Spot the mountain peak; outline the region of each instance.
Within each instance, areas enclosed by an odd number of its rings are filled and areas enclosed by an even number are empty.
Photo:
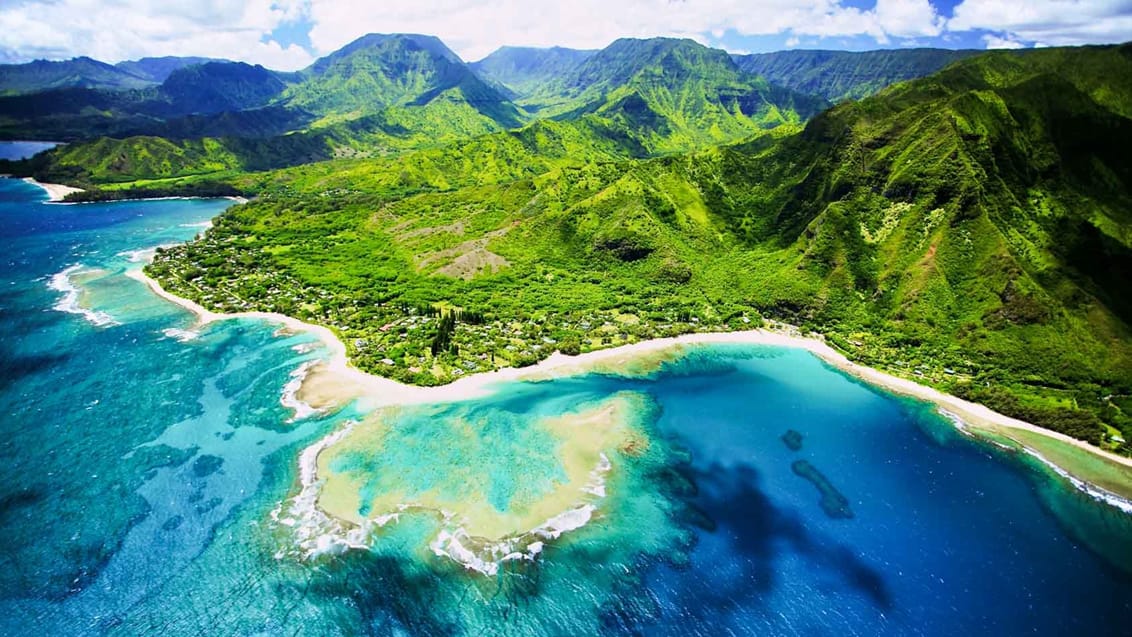
[[[485,116],[494,121],[493,127],[509,127],[519,124],[519,112],[498,91],[484,83],[467,65],[438,38],[425,34],[370,34],[360,37],[339,50],[320,59],[302,73],[304,80],[292,86],[285,96],[288,104],[319,115],[345,115],[350,118],[378,113],[390,108],[424,106],[445,95],[444,100],[459,102],[477,112],[476,117]]]
[[[708,47],[689,39],[659,37],[646,39],[626,38],[618,39],[586,60],[571,76],[565,79],[566,85],[576,91],[594,87],[606,89],[627,84],[635,77],[649,69],[653,69],[663,75],[672,74],[689,74],[695,76],[733,75],[738,76],[741,72],[725,51]]]
[[[308,70],[318,73],[339,60],[368,51],[378,51],[384,53],[397,50],[412,51],[417,50],[424,51],[433,57],[445,60],[455,64],[463,64],[462,60],[436,36],[405,33],[382,34],[378,33],[371,33],[360,37],[334,52],[316,61]]]
[[[530,95],[542,86],[573,71],[586,60],[593,56],[596,52],[591,50],[579,50],[560,47],[543,48],[503,46],[481,60],[469,65],[477,74],[517,95],[523,96]]]

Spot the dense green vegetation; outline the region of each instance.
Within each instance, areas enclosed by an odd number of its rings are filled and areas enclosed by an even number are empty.
[[[626,130],[648,154],[666,154],[739,140],[782,125],[801,123],[828,105],[824,100],[768,84],[764,79],[742,72],[725,52],[705,47],[690,40],[656,38],[647,40],[621,39],[591,56],[568,73],[554,77],[517,103],[540,116],[566,120],[587,120]]]
[[[305,109],[336,121],[379,113],[393,107],[423,107],[439,103],[447,103],[445,116],[476,120],[483,133],[511,127],[521,123],[520,113],[508,99],[481,80],[450,50],[434,36],[371,34],[358,39],[332,54],[317,61],[301,74],[303,79],[290,88],[284,98],[289,105]]]
[[[201,241],[162,252],[149,271],[171,290],[219,310],[263,308],[326,324],[341,333],[358,367],[410,382],[431,384],[502,365],[525,365],[558,350],[575,352],[690,331],[748,328],[776,318],[818,331],[853,358],[984,402],[1006,413],[1100,444],[1114,431],[1132,432],[1118,397],[1132,394],[1131,312],[1124,294],[1132,267],[1132,170],[1123,159],[1132,135],[1125,94],[1132,72],[1128,46],[993,53],[960,62],[931,77],[898,85],[868,100],[840,105],[816,117],[799,134],[763,136],[744,144],[652,159],[632,159],[622,145],[590,146],[598,137],[578,128],[580,122],[541,122],[522,130],[389,158],[313,164],[236,180],[259,198],[224,214]]]
[[[385,156],[419,149],[440,148],[520,126],[525,116],[517,107],[479,78],[436,38],[411,35],[369,35],[303,70],[288,88],[264,69],[232,63],[189,66],[173,72],[146,105],[144,115],[129,115],[132,102],[112,102],[122,96],[97,93],[106,103],[100,119],[118,123],[120,138],[95,140],[71,145],[21,165],[2,165],[4,172],[92,187],[142,180],[178,178],[225,179],[234,171],[264,170],[335,158]],[[555,108],[540,108],[531,134],[567,135],[579,157],[642,157],[676,153],[765,134],[786,135],[826,103],[770,85],[739,70],[726,54],[686,40],[620,40],[584,63],[557,88],[543,86],[540,100],[559,90]],[[16,98],[28,104],[0,104],[0,111],[14,114],[13,131],[31,120],[37,128],[51,126],[57,113],[61,124],[97,125],[74,115],[87,110],[88,93],[44,113],[43,106],[60,102],[45,94]],[[206,113],[169,119],[171,104]],[[258,106],[270,98],[274,106],[209,114],[218,108]],[[305,126],[303,131],[281,134],[290,126]],[[549,115],[572,130],[544,120]]]
[[[596,51],[570,49],[561,47],[539,48],[503,46],[484,59],[469,65],[475,73],[486,80],[504,88],[512,99],[529,96],[540,88],[573,71],[586,60],[593,55]]]
[[[169,112],[180,114],[203,114],[245,110],[264,106],[285,90],[286,86],[274,73],[258,65],[254,66],[239,62],[208,62],[202,64],[183,67],[172,71],[161,85],[161,92],[170,104]]]
[[[981,53],[974,50],[923,49],[882,50],[861,52],[815,50],[795,50],[733,56],[738,66],[744,71],[764,77],[769,81],[802,93],[820,96],[832,102],[868,97],[897,82],[931,75],[951,63]]]

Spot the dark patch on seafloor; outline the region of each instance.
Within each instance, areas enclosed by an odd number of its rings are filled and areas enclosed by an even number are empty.
[[[846,519],[854,517],[847,498],[837,490],[824,474],[806,460],[799,460],[792,463],[792,469],[794,473],[812,483],[819,491],[821,495],[820,502],[821,507],[829,517]]]
[[[789,428],[781,437],[781,439],[786,446],[792,451],[798,451],[802,449],[803,443],[803,435],[799,432]]]
[[[663,566],[674,567],[667,563],[644,575],[645,581],[662,581],[673,590],[672,599],[680,600],[681,608],[674,610],[655,607],[653,601],[618,595],[619,602],[628,606],[607,609],[603,619],[610,632],[637,634],[648,631],[641,620],[655,622],[667,612],[679,612],[682,620],[709,625],[714,619],[742,609],[763,606],[781,577],[778,562],[790,549],[825,567],[853,591],[871,602],[882,613],[893,609],[893,598],[882,572],[861,558],[853,548],[829,536],[816,535],[795,512],[775,505],[761,488],[758,471],[749,465],[729,466],[715,464],[705,469],[684,467],[691,487],[686,490],[687,503],[692,510],[682,518],[685,525],[699,529],[696,534],[710,534],[726,543],[725,559],[715,559],[710,564],[694,561],[708,557],[692,551],[690,567],[703,575],[696,578],[673,578],[665,574]]]

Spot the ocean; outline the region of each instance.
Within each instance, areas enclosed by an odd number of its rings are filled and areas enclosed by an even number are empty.
[[[803,350],[747,345],[690,346],[648,373],[594,373],[539,382],[507,382],[483,399],[361,413],[357,406],[296,418],[289,404],[294,371],[329,354],[311,335],[286,333],[268,320],[233,319],[197,328],[193,316],[123,274],[140,266],[147,249],[191,239],[231,201],[180,200],[74,205],[45,204],[42,190],[15,180],[0,180],[0,531],[8,544],[0,558],[0,635],[581,635],[585,634],[776,635],[1132,635],[1132,516],[1088,497],[1032,460],[968,440],[928,405],[898,398],[846,376]],[[336,510],[386,523],[365,528],[303,536],[301,454],[347,425],[354,428],[320,457],[319,479],[337,488]],[[556,507],[573,521],[528,537],[486,574],[464,567],[449,536],[461,529],[505,536]],[[599,457],[584,491],[565,497],[561,486]]]

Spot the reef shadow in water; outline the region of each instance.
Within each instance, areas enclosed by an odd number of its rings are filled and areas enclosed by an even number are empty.
[[[795,474],[807,480],[817,488],[821,496],[820,501],[821,507],[829,518],[840,519],[849,519],[854,517],[847,498],[830,482],[828,478],[809,462],[805,460],[799,460],[792,463],[792,469]]]
[[[800,451],[803,446],[803,435],[799,432],[789,428],[780,438],[790,451]]]
[[[389,556],[377,555],[367,551],[350,551],[317,568],[307,586],[306,595],[315,599],[318,607],[326,609],[324,617],[346,634],[385,635],[456,635],[464,632],[455,620],[444,618],[441,613],[446,601],[441,591],[441,580],[427,568],[414,574],[405,560]]]
[[[893,607],[893,598],[881,572],[860,558],[852,548],[829,537],[815,537],[796,514],[773,504],[759,486],[759,473],[750,465],[724,466],[717,464],[705,469],[685,469],[689,480],[697,486],[688,503],[697,513],[686,521],[726,542],[726,563],[694,563],[698,556],[693,552],[690,569],[699,576],[673,576],[655,572],[649,578],[665,578],[683,607],[684,620],[690,615],[703,625],[709,625],[720,617],[741,609],[763,606],[767,597],[775,588],[780,577],[779,564],[784,552],[793,550],[837,575],[850,589],[868,600],[881,612],[888,613]],[[634,632],[643,629],[622,612],[607,615],[607,622],[613,627]]]
[[[70,357],[64,354],[42,354],[18,355],[4,350],[0,355],[0,377],[4,382],[14,385],[21,380],[46,371],[62,367]]]

